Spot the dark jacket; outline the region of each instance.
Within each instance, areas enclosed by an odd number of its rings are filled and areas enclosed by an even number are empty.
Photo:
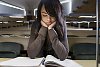
[[[46,57],[46,55],[52,55],[60,59],[61,60],[65,60],[63,59],[67,58],[69,50],[67,39],[66,37],[67,33],[65,32],[64,33],[65,37],[64,35],[63,39],[59,38],[60,36],[59,37],[57,33],[55,29],[56,28],[48,30],[48,28],[41,26],[41,25],[38,21],[34,21],[36,22],[33,22],[31,30],[31,33],[28,46],[27,53],[28,51],[28,56],[31,58],[42,57],[42,56]],[[64,28],[66,28],[65,26]],[[64,30],[66,31],[66,29]]]

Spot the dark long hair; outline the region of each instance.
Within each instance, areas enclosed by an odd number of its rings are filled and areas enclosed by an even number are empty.
[[[47,13],[51,16],[56,18],[56,23],[55,27],[54,27],[56,31],[58,33],[58,37],[59,35],[61,40],[64,35],[64,33],[63,35],[64,31],[63,24],[64,26],[63,14],[62,10],[63,10],[62,6],[59,0],[51,0],[53,1],[49,0],[41,0],[38,7],[37,16],[37,21],[40,22],[41,22],[41,10],[42,6],[44,6]]]

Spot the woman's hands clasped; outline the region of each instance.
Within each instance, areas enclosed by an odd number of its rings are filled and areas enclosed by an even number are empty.
[[[41,25],[48,28],[49,29],[51,29],[55,26],[56,22],[49,23],[43,22],[41,19]]]

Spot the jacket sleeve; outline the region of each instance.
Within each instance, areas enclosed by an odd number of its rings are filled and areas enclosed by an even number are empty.
[[[68,55],[69,49],[68,43],[67,41],[67,37],[66,34],[68,33],[64,33],[64,37],[65,36],[63,40],[61,42],[58,38],[58,36],[55,30],[54,29],[50,29],[48,32],[49,34],[50,40],[52,44],[52,46],[59,59],[62,60],[66,59]]]
[[[27,51],[28,55],[30,58],[34,58],[38,55],[40,51],[42,46],[43,46],[45,40],[47,29],[46,27],[41,26],[41,27],[36,37],[36,35],[35,31],[36,33],[35,29],[36,29],[34,25],[33,25],[31,29],[31,33],[28,45]]]

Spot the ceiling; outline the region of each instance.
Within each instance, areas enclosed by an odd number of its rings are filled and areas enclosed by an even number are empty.
[[[97,19],[95,18],[79,18],[79,16],[85,15],[89,16],[87,15],[91,16],[89,15],[94,16],[96,16],[96,8],[97,4],[96,6],[96,0],[71,0],[73,1],[72,6],[73,10],[72,8],[72,13],[71,13],[68,15],[66,15],[67,20],[65,21],[86,21],[84,20],[89,21],[94,21]],[[37,8],[38,4],[39,4],[40,0],[0,0],[1,1],[2,1],[9,4],[22,8],[23,8],[27,11],[31,11],[34,12],[33,9]],[[27,17],[23,18],[25,19],[13,18],[15,19],[11,18],[10,18],[6,16],[0,16],[0,21],[14,21],[23,20],[23,21],[27,20]],[[100,17],[100,7],[99,9],[99,19]],[[100,6],[100,0],[99,0],[98,4],[99,2],[99,8]],[[65,6],[69,7],[68,6],[64,4],[64,6]],[[66,1],[64,0],[59,0],[62,1]],[[66,7],[65,8],[66,10],[65,11],[67,10]]]
[[[40,1],[41,0],[1,0],[1,1],[6,3],[12,5],[22,8],[26,10],[26,14],[30,14],[28,13],[33,14],[34,14],[34,9],[37,8]],[[59,0],[62,1],[67,1],[65,0]]]
[[[78,16],[83,15],[94,15],[92,16],[96,15],[96,0],[91,0],[93,1],[89,0],[81,0],[82,1],[82,5],[77,5],[75,8],[77,9],[73,10],[72,8],[72,12],[73,13],[69,14],[70,15],[66,17],[70,20],[74,19],[72,20],[78,20],[76,19],[80,20],[80,17],[79,19]],[[33,9],[37,8],[38,4],[39,4],[40,0],[0,0],[2,1],[12,5],[14,5],[18,7],[26,9],[26,12],[28,10],[29,12],[30,10],[33,11]],[[80,1],[80,0],[73,0],[76,1],[75,5],[76,4],[79,4],[77,2]],[[66,1],[64,0],[59,0],[62,1]],[[73,3],[72,6],[73,7],[74,7]],[[85,20],[83,19],[81,19],[81,20]],[[100,12],[99,14],[100,17]],[[99,3],[100,4],[100,0]],[[98,10],[100,11],[100,9]],[[70,16],[71,16],[71,17],[70,18]],[[73,17],[72,18],[72,16],[73,16]],[[87,20],[87,19],[86,18],[86,20]],[[99,6],[100,6],[100,5],[99,5]]]
[[[38,4],[39,4],[40,0],[0,0],[2,1],[12,5],[19,6],[17,7],[23,8],[27,10],[32,10],[36,8],[37,8]],[[83,1],[83,5],[77,6],[77,10],[73,10],[73,13],[90,13],[88,14],[92,13],[90,14],[95,14],[96,4],[96,0],[91,0],[93,1],[89,0],[80,0]],[[62,1],[67,1],[65,0],[59,0]],[[74,6],[73,4],[72,7]],[[77,1],[79,0],[75,0]],[[77,2],[76,4],[78,4]]]
[[[15,6],[26,9],[27,10],[32,10],[36,8],[37,8],[38,4],[39,4],[40,0],[0,0],[2,1]],[[62,1],[66,1],[64,0],[59,0]]]
[[[23,8],[27,10],[29,10],[33,9],[37,7],[39,2],[41,1],[39,0],[0,0],[2,1],[12,5],[14,5],[18,7]]]

